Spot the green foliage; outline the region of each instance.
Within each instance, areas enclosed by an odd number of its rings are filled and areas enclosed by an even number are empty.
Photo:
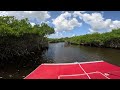
[[[115,47],[120,48],[120,28],[116,29],[114,29],[110,32],[102,33],[103,34],[97,33],[89,34],[78,36],[76,36],[68,38],[53,39],[49,39],[49,42],[54,42],[52,43],[56,42],[60,42],[60,40],[65,41],[63,42],[68,42],[72,44],[83,45],[93,46],[102,47]]]
[[[57,39],[49,38],[48,38],[49,43],[55,43],[60,42],[64,42],[64,38]]]
[[[44,23],[43,23],[40,25],[36,25],[32,26],[27,18],[25,19],[17,20],[19,19],[17,19],[13,16],[0,16],[0,60],[3,59],[3,60],[6,59],[12,58],[14,56],[22,56],[31,54],[31,52],[41,51],[48,47],[48,42],[46,36],[50,34],[54,33],[54,29],[46,24]]]
[[[25,19],[19,20],[17,19],[13,16],[0,16],[0,36],[9,36],[7,35],[11,36],[9,35],[17,36],[18,37],[27,33],[31,34],[35,34],[43,37],[48,35],[54,33],[54,29],[46,24],[44,23],[43,23],[40,25],[36,25],[32,27],[32,25],[30,24],[28,19],[27,18]]]
[[[111,32],[103,33],[102,34],[98,33],[88,34],[79,36],[75,36],[68,39],[65,41],[75,44],[85,44],[89,45],[98,46],[111,47],[110,45],[114,43],[115,44],[111,46],[114,47],[115,45],[116,44],[117,44],[117,48],[119,43],[120,43],[120,29],[113,29]],[[115,43],[116,41],[117,43]],[[108,44],[109,42],[109,46]]]

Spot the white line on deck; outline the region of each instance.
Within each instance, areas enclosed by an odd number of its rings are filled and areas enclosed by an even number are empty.
[[[81,62],[69,63],[45,63],[40,65],[65,65],[78,64],[79,63],[80,64],[93,63],[103,62],[105,61],[92,61],[88,62]]]
[[[80,67],[88,77],[90,80],[91,78],[90,77],[85,71],[79,63],[79,65]]]
[[[78,76],[87,75],[85,74],[87,73],[82,73],[84,74],[77,74],[65,75],[60,75],[59,74],[58,79],[60,79],[60,77],[64,77],[71,76]],[[108,79],[110,79],[110,78],[106,76],[102,73],[98,71],[94,72],[92,72],[86,74],[90,74],[98,73],[102,75]]]

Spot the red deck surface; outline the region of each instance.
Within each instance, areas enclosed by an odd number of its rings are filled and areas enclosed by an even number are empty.
[[[39,66],[32,72],[27,76],[23,79],[120,79],[120,67],[113,65],[103,61],[94,61],[92,62],[75,63],[68,63],[54,64],[50,63],[52,64],[42,64]]]

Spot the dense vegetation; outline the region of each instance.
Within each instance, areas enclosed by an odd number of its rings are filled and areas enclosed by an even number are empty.
[[[49,43],[53,43],[64,42],[64,39],[66,38],[61,38],[57,39],[53,38],[48,38]]]
[[[17,19],[13,16],[0,16],[0,59],[5,59],[3,60],[11,58],[14,56],[19,56],[28,55],[32,53],[34,53],[38,51],[40,51],[40,52],[47,47],[48,43],[47,38],[46,36],[50,34],[54,33],[54,29],[46,24],[44,23],[40,24],[42,25],[37,25],[37,24],[33,26],[32,26],[27,18],[25,19],[17,20],[19,19]]]
[[[110,32],[102,33],[103,34],[98,33],[88,34],[79,36],[75,36],[70,38],[65,38],[63,39],[62,37],[62,40],[66,42],[71,44],[82,45],[88,46],[103,47],[118,48],[120,48],[120,29],[114,29]],[[56,41],[54,38],[54,41],[59,42],[60,39],[56,39]]]
[[[120,29],[115,29],[113,30],[111,31],[113,32],[101,33],[103,34],[98,33],[88,34],[80,36],[76,36],[68,39],[67,41],[73,44],[77,44],[90,46],[103,47],[119,48],[120,48]]]

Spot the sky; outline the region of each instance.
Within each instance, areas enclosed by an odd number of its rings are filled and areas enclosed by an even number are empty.
[[[60,38],[76,36],[82,35],[89,34],[96,32],[101,33],[108,32],[112,31],[112,29],[120,28],[120,11],[0,11],[0,16],[14,16],[18,19],[21,19],[28,18],[30,23],[34,26],[36,24],[41,24],[42,22],[46,23],[50,26],[54,28],[55,32],[55,33],[48,36],[48,38]]]

